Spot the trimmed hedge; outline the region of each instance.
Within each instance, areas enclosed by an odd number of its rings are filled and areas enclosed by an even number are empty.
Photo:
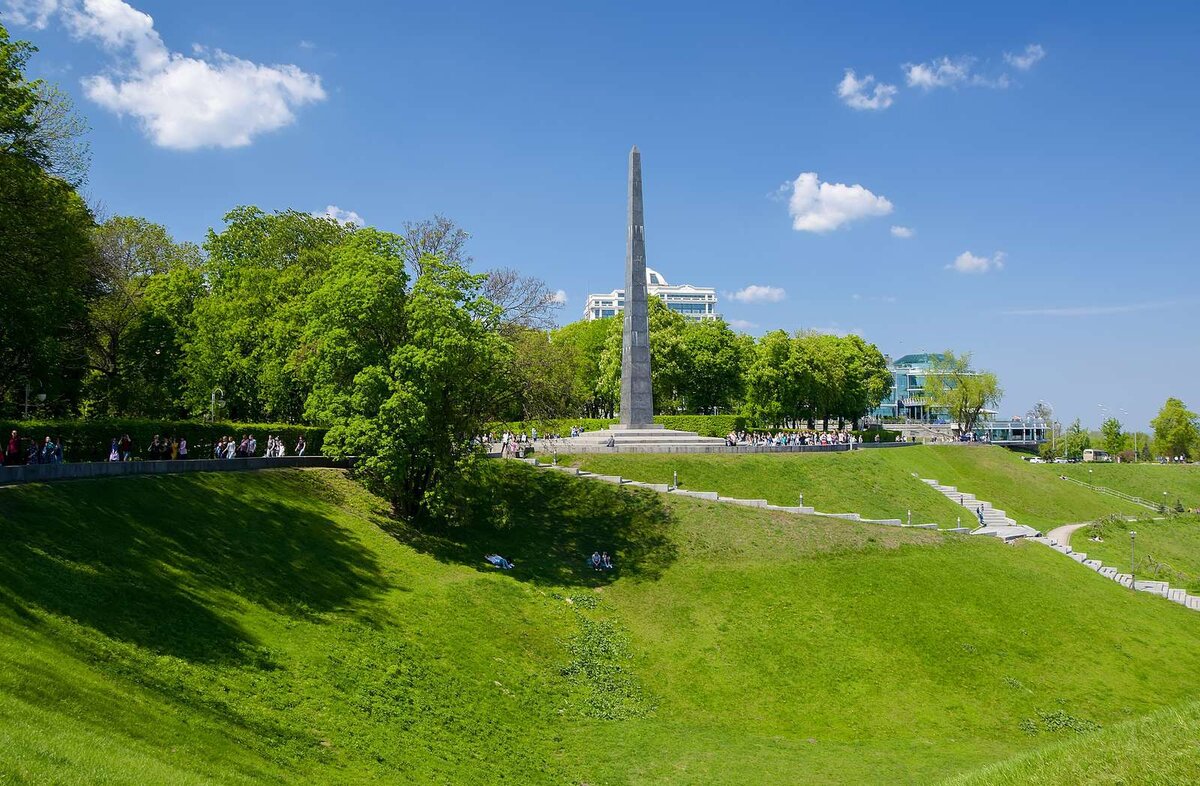
[[[319,455],[326,429],[288,424],[257,424],[197,421],[169,421],[137,419],[97,419],[92,420],[50,420],[0,421],[3,443],[0,452],[7,448],[8,436],[14,428],[21,435],[24,451],[28,449],[28,439],[34,439],[40,444],[48,434],[57,441],[61,436],[64,444],[64,459],[69,462],[104,461],[108,459],[111,440],[128,434],[133,442],[133,456],[142,459],[155,434],[161,438],[180,437],[187,439],[189,458],[211,458],[214,443],[226,435],[239,439],[247,433],[256,436],[259,455],[264,453],[268,434],[283,437],[288,455],[292,455],[299,436],[303,434],[307,444],[306,455]]]

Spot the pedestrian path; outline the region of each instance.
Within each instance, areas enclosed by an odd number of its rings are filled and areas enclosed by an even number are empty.
[[[1020,524],[1008,516],[1005,511],[997,508],[991,503],[977,498],[972,494],[961,491],[953,486],[942,485],[936,479],[920,479],[964,509],[964,514],[971,523],[972,534],[997,537],[1006,542],[1024,538],[1039,537],[1042,533],[1035,528]]]

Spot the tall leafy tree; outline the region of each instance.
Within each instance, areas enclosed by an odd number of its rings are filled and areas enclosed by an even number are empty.
[[[96,290],[89,265],[91,248],[88,233],[93,221],[90,211],[70,183],[55,175],[56,149],[47,134],[44,83],[27,80],[23,71],[34,48],[25,42],[11,40],[6,29],[0,25],[0,279],[4,286],[4,297],[0,299],[0,409],[12,413],[22,410],[29,390],[35,398],[44,393],[46,410],[59,414],[73,411],[84,372],[87,303]]]
[[[573,350],[572,376],[576,399],[581,402],[581,411],[584,416],[598,418],[613,417],[617,404],[609,386],[602,378],[601,362],[608,337],[614,329],[614,323],[621,322],[617,316],[594,320],[581,320],[562,327],[553,332],[554,341],[571,346]]]
[[[94,255],[93,264],[98,290],[89,307],[89,373],[86,390],[88,411],[107,414],[178,415],[181,401],[184,330],[200,286],[199,269],[201,257],[196,245],[175,243],[165,228],[140,218],[117,216],[106,221],[93,231]],[[179,285],[192,288],[183,301],[170,302],[168,292],[180,293]],[[174,285],[164,280],[174,276]]]
[[[687,323],[683,330],[680,347],[680,359],[684,366],[679,381],[679,392],[687,412],[706,414],[732,410],[739,404],[744,393],[746,368],[752,352],[753,340],[746,336],[737,334],[722,320]]]
[[[225,216],[225,227],[219,232],[210,230],[204,247],[208,257],[203,270],[209,293],[196,304],[194,334],[187,346],[188,403],[193,411],[207,411],[212,390],[221,388],[229,407],[228,414],[233,418],[295,421],[301,417],[309,389],[299,369],[298,347],[308,318],[307,298],[320,284],[329,268],[334,249],[357,230],[331,219],[291,210],[269,214],[253,206],[237,208]]]
[[[1103,449],[1111,455],[1115,456],[1125,450],[1128,441],[1127,436],[1123,431],[1121,422],[1116,417],[1109,417],[1101,424],[1101,442]]]
[[[313,321],[307,342],[312,353],[308,366],[318,381],[310,398],[310,415],[331,424],[324,443],[326,452],[336,456],[359,456],[356,471],[369,487],[389,500],[398,514],[409,518],[452,514],[479,457],[473,441],[509,391],[503,371],[512,360],[511,349],[500,335],[498,309],[478,293],[484,280],[458,266],[427,257],[410,292],[403,292],[403,257],[368,237],[351,240],[348,251],[335,254],[335,270],[313,297]],[[377,320],[375,329],[363,328],[362,321]]]
[[[986,407],[998,405],[1004,394],[994,373],[986,371],[974,371],[971,367],[971,353],[957,355],[948,350],[942,355],[935,357],[924,380],[926,397],[933,405],[947,408],[954,420],[964,432],[971,431]]]
[[[648,303],[652,383],[655,413],[677,413],[684,407],[681,391],[684,386],[688,366],[683,345],[683,337],[688,323],[684,317],[668,308],[660,297],[650,297]],[[622,321],[616,318],[610,325],[600,364],[604,395],[618,402],[620,397],[622,342]]]
[[[1166,401],[1156,417],[1150,422],[1154,432],[1154,449],[1157,455],[1171,457],[1200,455],[1200,428],[1197,424],[1197,414],[1189,410],[1182,400],[1172,397]]]
[[[574,416],[580,412],[582,405],[575,382],[576,359],[577,349],[570,343],[558,340],[546,331],[523,329],[507,335],[514,349],[514,361],[511,367],[515,400],[521,419],[561,418]]]
[[[1082,457],[1083,451],[1091,447],[1091,439],[1088,431],[1084,429],[1078,417],[1063,434],[1060,440],[1060,450],[1066,458],[1078,459]]]

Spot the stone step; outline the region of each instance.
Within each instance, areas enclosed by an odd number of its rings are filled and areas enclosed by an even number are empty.
[[[801,514],[811,514],[815,512],[815,508],[807,506],[781,506],[768,504],[765,507],[770,510]]]
[[[755,507],[764,508],[768,505],[767,500],[763,499],[744,499],[723,497],[719,497],[719,501],[727,503],[749,507]]]

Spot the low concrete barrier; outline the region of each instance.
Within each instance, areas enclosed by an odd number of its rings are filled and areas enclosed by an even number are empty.
[[[252,458],[151,461],[64,463],[15,466],[0,468],[0,485],[10,485],[120,476],[177,474],[196,472],[213,472],[255,470],[285,468],[349,468],[354,462],[337,460],[323,456],[287,456],[274,458]]]

